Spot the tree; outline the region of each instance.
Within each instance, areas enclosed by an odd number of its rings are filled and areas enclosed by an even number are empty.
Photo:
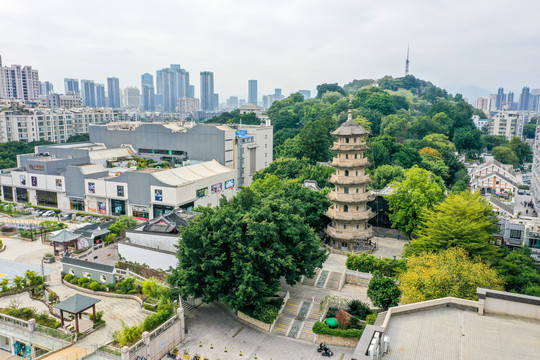
[[[406,117],[401,115],[397,115],[393,114],[394,115],[388,115],[382,118],[381,123],[381,134],[391,136],[399,140],[403,141],[405,140],[408,127],[408,121]]]
[[[379,271],[375,271],[370,281],[368,286],[367,295],[370,299],[373,304],[378,307],[385,311],[390,307],[397,306],[401,295],[401,292],[396,284],[394,279],[382,276]]]
[[[494,135],[482,135],[481,139],[482,141],[482,145],[487,151],[491,152],[493,148],[499,146],[504,145],[508,143],[508,141],[504,136]]]
[[[345,96],[346,94],[344,90],[336,83],[330,83],[332,84],[326,83],[322,83],[324,84],[319,85],[316,87],[317,91],[317,99],[321,99],[324,93],[329,92],[337,92],[342,95]]]
[[[529,248],[520,248],[512,251],[499,262],[496,267],[500,274],[505,284],[506,291],[535,296],[535,289],[533,288],[540,286],[540,276],[535,262],[531,257],[531,252]]]
[[[531,147],[528,142],[521,141],[520,137],[513,137],[507,145],[516,155],[518,157],[520,164],[527,162],[532,162],[532,155],[533,155]]]
[[[400,181],[404,179],[404,170],[401,166],[386,165],[382,165],[377,168],[372,172],[371,177],[372,180],[371,185],[374,189],[382,189],[386,186],[393,181]]]
[[[394,189],[393,193],[385,197],[388,201],[390,212],[389,217],[392,222],[392,227],[397,228],[410,236],[414,233],[420,224],[422,214],[444,198],[444,186],[440,177],[424,169],[415,166],[405,171],[405,180],[392,182],[391,185]]]
[[[340,93],[336,91],[328,91],[324,93],[322,97],[322,101],[332,104],[334,104],[344,96]]]
[[[471,259],[466,251],[456,246],[437,253],[426,253],[422,255],[408,258],[408,266],[406,271],[399,276],[399,288],[402,294],[401,303],[406,304],[447,297],[454,297],[473,300],[477,300],[476,291],[477,287],[499,290],[503,290],[502,281],[497,272],[488,265],[475,259]]]
[[[344,90],[349,93],[353,93],[366,86],[372,85],[375,81],[371,79],[366,79],[356,80],[356,79],[343,86]]]
[[[525,125],[524,124],[523,131],[523,136],[524,136],[529,139],[534,139],[535,137],[537,124],[535,119],[534,121],[531,121]]]
[[[471,127],[464,127],[456,130],[454,134],[453,141],[455,145],[457,150],[461,153],[466,152],[472,154],[476,154],[480,152],[482,148],[481,137],[481,133],[478,129]]]
[[[315,180],[320,188],[333,187],[333,186],[329,181],[330,176],[335,170],[333,167],[319,164],[313,165],[305,158],[300,159],[294,158],[279,158],[275,160],[267,167],[258,171],[253,177],[253,181],[264,178],[267,174],[272,175],[276,175],[279,179],[286,180],[297,180],[297,182],[302,183],[306,180]]]
[[[514,168],[515,168],[519,167],[520,163],[519,159],[512,149],[506,146],[498,146],[492,149],[492,153],[495,159],[496,160],[504,164],[510,164],[514,166]]]
[[[221,198],[219,207],[213,208],[204,207],[196,209],[201,213],[182,232],[178,247],[179,265],[170,278],[183,296],[192,296],[200,298],[205,302],[220,301],[235,309],[249,308],[258,309],[264,305],[268,297],[273,296],[280,287],[280,278],[284,278],[287,283],[292,285],[299,281],[302,275],[313,276],[315,268],[321,266],[327,255],[320,248],[321,244],[314,232],[304,220],[306,214],[300,200],[292,200],[286,197],[283,191],[262,191],[261,188],[275,189],[278,185],[266,183],[242,189],[232,200]]]
[[[85,142],[90,142],[89,133],[84,133],[82,134],[77,134],[70,136],[66,142],[68,143]]]
[[[484,261],[493,261],[497,253],[497,248],[489,242],[494,239],[493,234],[497,229],[498,220],[491,205],[478,193],[473,193],[468,190],[457,194],[450,194],[444,201],[434,205],[432,209],[427,209],[422,216],[422,221],[416,233],[419,236],[408,244],[404,252],[405,256],[417,255],[428,252],[437,252],[454,247],[460,247],[467,251],[471,257],[479,257]]]

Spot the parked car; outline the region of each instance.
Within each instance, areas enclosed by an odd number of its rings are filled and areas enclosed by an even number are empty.
[[[54,212],[56,211],[51,210],[47,211],[40,215],[43,217],[48,217],[53,216],[57,213]]]

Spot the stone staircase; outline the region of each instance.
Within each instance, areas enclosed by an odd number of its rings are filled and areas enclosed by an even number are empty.
[[[321,269],[316,269],[315,272],[315,274],[313,278],[304,277],[304,278],[301,284],[308,286],[315,286],[315,283],[321,271]]]
[[[291,324],[297,316],[303,301],[299,299],[290,298],[285,305],[283,312],[280,314],[272,331],[274,333],[286,336],[290,330]]]
[[[342,275],[342,273],[332,271],[329,275],[325,288],[331,290],[339,291],[339,286],[341,281]]]
[[[312,332],[312,328],[316,321],[319,321],[323,313],[319,310],[320,306],[320,303],[313,303],[309,313],[303,324],[302,330],[298,338],[303,340],[314,341],[316,335]]]

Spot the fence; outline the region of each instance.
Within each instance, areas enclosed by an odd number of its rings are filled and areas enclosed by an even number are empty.
[[[67,334],[64,332],[60,330],[50,328],[37,324],[35,326],[35,331],[60,340],[68,342],[73,342],[74,340],[74,334]]]
[[[0,321],[6,323],[10,325],[16,326],[28,329],[29,331],[30,327],[29,321],[27,321],[14,317],[4,314],[0,314]]]

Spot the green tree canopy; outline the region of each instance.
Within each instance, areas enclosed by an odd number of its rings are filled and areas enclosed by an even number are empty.
[[[426,253],[422,255],[408,258],[407,270],[399,276],[399,288],[402,292],[401,303],[406,304],[446,297],[454,297],[473,300],[477,299],[476,291],[477,287],[499,290],[503,290],[502,281],[498,273],[488,265],[480,261],[471,259],[466,251],[456,246],[437,253]]]
[[[235,309],[247,308],[258,309],[264,305],[268,297],[273,296],[278,290],[282,276],[290,286],[299,281],[302,275],[313,276],[315,268],[321,266],[326,256],[324,251],[320,249],[320,240],[305,221],[306,213],[300,199],[292,200],[284,195],[284,191],[264,192],[259,187],[274,187],[270,184],[257,184],[254,189],[250,187],[240,190],[236,197],[230,200],[222,198],[217,208],[197,208],[200,213],[182,233],[178,248],[179,265],[170,278],[172,285],[177,286],[182,295],[200,297],[204,302],[221,301]]]
[[[346,94],[344,90],[336,83],[324,83],[316,87],[317,91],[317,98],[321,99],[323,95],[327,92],[337,92],[342,95],[345,96]]]
[[[499,262],[496,266],[505,284],[506,291],[515,292],[526,295],[537,296],[536,292],[540,287],[540,275],[536,263],[531,257],[531,252],[529,248],[520,248],[512,251]]]
[[[315,180],[320,188],[333,187],[333,185],[328,181],[331,175],[335,170],[333,167],[319,164],[313,165],[305,158],[300,159],[294,158],[279,158],[275,160],[267,167],[258,171],[253,177],[253,181],[263,178],[268,174],[276,175],[279,178],[283,180],[296,180],[302,184],[305,180]]]
[[[377,168],[372,172],[371,177],[372,180],[371,185],[374,189],[382,189],[393,181],[400,181],[404,179],[404,170],[401,166],[386,165],[382,165]]]
[[[405,171],[405,179],[401,181],[395,181],[390,184],[394,189],[393,193],[385,197],[388,201],[390,212],[389,217],[392,223],[392,227],[397,228],[410,236],[416,231],[421,222],[421,216],[425,211],[430,209],[437,203],[444,199],[444,193],[445,187],[440,177],[424,169],[415,166]]]
[[[77,134],[70,136],[66,142],[69,143],[85,142],[89,142],[89,133],[85,133],[81,134]]]
[[[532,162],[532,157],[533,155],[531,147],[528,142],[522,140],[518,137],[513,137],[507,145],[516,155],[518,157],[520,164],[527,162]]]
[[[391,136],[398,140],[405,140],[409,123],[408,125],[408,120],[405,116],[393,114],[392,115],[388,115],[382,118],[381,123],[381,134]]]
[[[328,91],[323,94],[322,99],[325,102],[332,104],[334,104],[342,98],[343,98],[343,95],[340,93],[336,91]]]
[[[434,205],[432,209],[427,209],[422,216],[422,221],[416,233],[418,236],[407,245],[404,252],[405,256],[417,255],[428,252],[438,252],[453,247],[459,247],[464,249],[473,257],[479,257],[486,261],[494,261],[498,249],[489,242],[494,239],[493,234],[497,229],[497,218],[490,204],[478,193],[473,193],[468,190],[457,194],[451,194],[443,201]]]
[[[401,293],[394,279],[382,276],[379,271],[375,271],[369,283],[368,288],[367,295],[370,299],[374,305],[380,308],[385,311],[390,307],[397,306],[398,304]]]
[[[514,168],[515,168],[519,167],[520,163],[520,161],[518,157],[514,152],[512,149],[507,146],[498,146],[492,149],[492,153],[495,159],[500,162],[504,164],[510,164],[514,166]]]

